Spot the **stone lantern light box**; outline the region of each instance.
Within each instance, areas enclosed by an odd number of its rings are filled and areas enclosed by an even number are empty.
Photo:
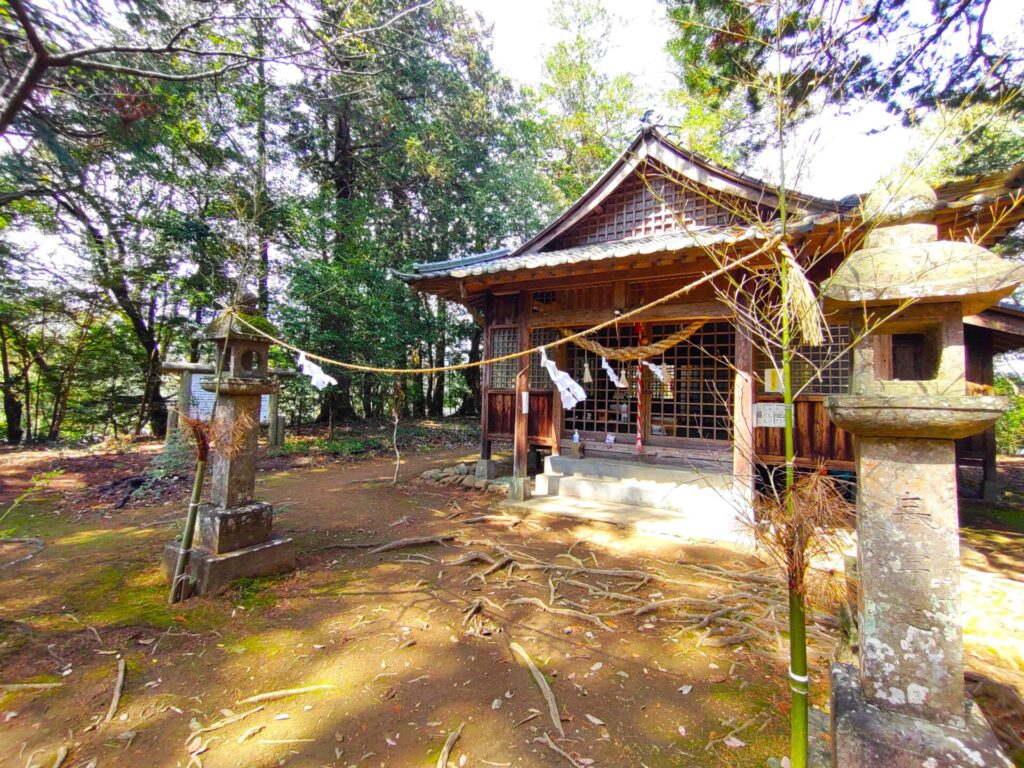
[[[962,319],[1007,297],[1024,278],[1024,266],[1007,262],[974,243],[939,241],[935,224],[913,223],[914,214],[936,206],[935,194],[926,184],[909,183],[895,195],[882,188],[864,202],[865,220],[873,227],[860,250],[851,254],[822,289],[826,312],[849,323],[854,343],[849,394],[826,398],[826,409],[832,421],[854,435],[857,476],[858,602],[859,666],[835,664],[832,674],[833,765],[848,768],[886,764],[894,768],[929,766],[1011,766],[977,707],[964,695],[959,573],[959,532],[954,441],[990,428],[1008,406],[1005,397],[968,394]]]

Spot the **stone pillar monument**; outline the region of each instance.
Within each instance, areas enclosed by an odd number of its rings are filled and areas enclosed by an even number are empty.
[[[966,395],[963,319],[1008,296],[1024,276],[1021,266],[1005,262],[981,247],[961,242],[938,241],[934,224],[895,224],[935,204],[935,195],[926,184],[910,182],[894,201],[886,189],[872,194],[864,204],[865,217],[874,227],[861,249],[850,256],[822,289],[827,310],[846,317],[855,340],[849,395],[829,397],[825,405],[832,421],[855,435],[858,490],[857,494],[859,666],[835,665],[832,671],[833,766],[849,768],[884,765],[891,768],[1011,766],[977,706],[965,699],[960,604],[958,516],[954,440],[983,431],[997,420],[1007,406],[1005,398]]]
[[[193,594],[214,593],[238,577],[270,575],[294,570],[297,564],[293,540],[272,535],[272,505],[254,500],[256,459],[259,433],[260,400],[263,394],[276,393],[279,384],[268,376],[268,355],[270,343],[237,321],[233,315],[223,314],[204,330],[204,338],[216,342],[222,369],[219,387],[215,378],[205,380],[201,387],[218,395],[213,415],[210,456],[211,476],[211,502],[200,506],[196,540],[189,558],[188,569]],[[173,543],[165,546],[164,561],[168,575],[172,575],[179,548]],[[250,322],[269,325],[264,319],[251,315]]]

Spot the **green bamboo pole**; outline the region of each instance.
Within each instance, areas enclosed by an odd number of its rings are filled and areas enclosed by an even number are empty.
[[[801,586],[796,580],[799,576],[790,566],[788,572],[789,604],[790,655],[789,677],[791,696],[790,724],[791,728],[790,758],[791,768],[806,768],[808,741],[808,687],[805,612]],[[794,419],[792,370],[793,338],[790,308],[786,298],[790,279],[788,259],[782,258],[780,264],[780,289],[783,299],[781,303],[781,331],[783,398],[785,413],[784,442],[785,466],[784,496],[788,515],[791,521],[795,519],[796,511],[792,491],[795,481]],[[791,561],[802,562],[802,553],[795,551],[790,554]],[[805,546],[801,536],[793,542],[794,548]],[[785,205],[783,201],[782,206],[783,230],[785,226]]]
[[[171,588],[168,599],[168,604],[173,605],[181,600],[183,592],[182,586],[186,578],[185,570],[187,566],[194,540],[194,535],[198,514],[206,468],[208,446],[199,445],[196,463],[193,487],[184,530],[171,583]],[[232,319],[229,317],[224,341],[223,352],[219,355],[216,367],[214,397],[210,415],[210,423],[213,423],[219,398],[224,359],[228,355]],[[234,311],[229,308],[226,312]]]
[[[207,463],[205,459],[197,459],[196,464],[194,481],[186,521],[186,525],[179,550],[169,596],[168,604],[172,605],[182,600],[183,590],[183,584],[187,577],[185,571],[194,538],[194,534],[198,513]]]
[[[790,768],[806,768],[808,749],[808,685],[805,610],[800,574],[792,568],[792,563],[803,563],[802,552],[796,551],[790,553],[788,568],[790,652],[789,678],[791,697],[790,730]],[[792,373],[793,335],[791,308],[788,301],[790,279],[801,279],[800,275],[790,276],[790,261],[784,252],[780,252],[781,334],[783,397],[785,412],[784,440],[785,468],[784,492],[787,513],[791,522],[795,521],[796,513],[793,489],[795,482],[794,403]],[[781,0],[775,0],[777,66],[775,76],[777,118],[776,127],[779,146],[779,206],[781,234],[784,242],[787,232],[787,204],[785,163],[783,66],[781,46]],[[803,536],[797,536],[793,542],[794,550],[804,547]]]

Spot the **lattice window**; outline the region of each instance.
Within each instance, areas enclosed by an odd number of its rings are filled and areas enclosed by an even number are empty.
[[[829,327],[830,338],[821,346],[800,345],[796,347],[791,366],[793,388],[795,392],[807,385],[799,394],[804,395],[824,395],[847,394],[849,390],[851,333],[849,327],[844,325],[833,325]],[[762,351],[758,351],[756,364],[759,380],[759,392],[774,392],[773,383],[781,388],[781,374],[776,374],[774,383],[771,371],[781,368],[781,362],[772,360]]]
[[[651,378],[651,436],[728,441],[732,436],[733,359],[735,338],[733,324],[726,322],[708,322],[690,338],[665,351],[660,357],[649,359],[652,364],[663,366],[668,375],[664,384],[647,371],[644,375]],[[677,332],[681,325],[653,325],[651,342],[655,342]]]
[[[542,390],[553,388],[553,383],[546,369],[540,365],[540,353],[534,353],[531,357],[529,388]],[[531,347],[542,345],[547,345],[559,338],[559,332],[553,328],[541,328],[531,331]],[[555,359],[555,350],[547,350],[548,359]]]
[[[761,215],[772,215],[770,211],[741,199],[719,193],[711,189],[688,182],[685,186],[673,180],[671,172],[661,171],[658,166],[651,166],[644,177],[634,175],[625,181],[593,212],[552,243],[551,250],[705,227],[721,227],[749,221],[754,210]]]
[[[519,351],[519,333],[517,328],[495,328],[491,330],[490,357],[497,357]],[[490,389],[514,389],[517,370],[518,359],[510,359],[500,362],[491,364]]]
[[[600,357],[573,344],[569,344],[567,351],[567,369],[572,377],[583,387],[587,395],[587,400],[577,405],[574,409],[564,411],[564,428],[571,432],[578,429],[581,433],[614,434],[635,434],[637,429],[637,396],[636,365],[609,361],[613,368],[627,376],[628,386],[624,388],[616,388],[600,365]],[[633,346],[639,343],[633,327],[620,327],[617,332],[614,328],[606,328],[595,335],[596,341],[607,347]]]

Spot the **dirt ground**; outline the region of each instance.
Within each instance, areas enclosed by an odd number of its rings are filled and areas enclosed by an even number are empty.
[[[421,471],[471,457],[471,449],[444,450],[406,457],[398,486],[390,485],[393,463],[380,459],[285,470],[268,460],[257,493],[276,506],[275,528],[295,537],[301,556],[296,574],[245,581],[218,597],[194,599],[169,609],[158,563],[160,549],[179,529],[184,505],[174,494],[150,506],[115,509],[87,493],[95,485],[140,472],[153,447],[118,456],[26,451],[0,457],[0,478],[7,503],[33,474],[58,465],[66,472],[0,522],[8,536],[41,538],[46,548],[27,561],[3,566],[33,551],[32,544],[0,547],[0,683],[53,686],[0,692],[0,765],[51,766],[62,748],[69,751],[65,766],[297,766],[435,766],[448,736],[463,726],[451,752],[452,766],[765,766],[768,756],[784,754],[788,738],[784,594],[775,573],[752,558],[724,548],[640,536],[623,529],[554,517],[520,519],[502,513],[494,496],[427,485],[413,480]],[[1021,735],[1024,721],[1004,699],[1012,689],[984,683],[990,679],[1024,690],[1024,583],[1020,576],[1023,538],[998,518],[1006,505],[973,508],[978,525],[965,535],[965,620],[970,666],[984,675],[978,693],[1003,730]],[[827,663],[835,646],[836,621],[824,616],[811,626],[814,702],[827,702]],[[424,536],[438,541],[373,553],[371,546]],[[250,704],[244,699],[271,691],[315,687],[312,691]],[[122,696],[110,714],[120,659],[127,663]],[[534,663],[555,700],[556,717],[527,664]]]

